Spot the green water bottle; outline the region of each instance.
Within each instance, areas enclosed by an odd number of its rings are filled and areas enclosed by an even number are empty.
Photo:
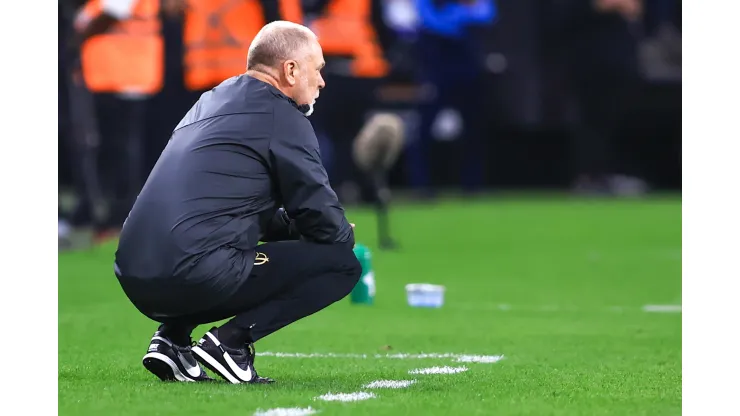
[[[372,305],[374,300],[376,290],[374,274],[371,263],[371,253],[367,246],[356,244],[353,250],[355,255],[360,263],[362,268],[362,274],[360,279],[350,294],[351,303],[356,304],[365,304]]]

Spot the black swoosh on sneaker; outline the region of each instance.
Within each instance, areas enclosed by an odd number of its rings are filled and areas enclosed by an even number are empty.
[[[147,353],[142,360],[144,367],[159,378],[164,381],[196,382],[205,381],[213,381],[198,364],[194,357],[190,347],[182,347],[174,345],[168,338],[164,337],[158,332],[155,333],[151,340]]]

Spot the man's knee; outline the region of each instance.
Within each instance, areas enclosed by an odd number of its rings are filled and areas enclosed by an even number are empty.
[[[351,255],[349,261],[351,266],[350,275],[350,280],[352,281],[353,287],[360,280],[362,273],[362,268],[361,264],[357,258],[353,251],[351,251]]]
[[[347,292],[352,290],[359,280],[362,274],[362,268],[360,263],[351,248],[342,244],[332,245],[333,256],[331,256],[333,260],[332,267],[337,268],[343,277],[342,281],[348,287]]]

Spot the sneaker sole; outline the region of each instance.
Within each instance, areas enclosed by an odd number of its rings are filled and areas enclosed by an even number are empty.
[[[155,352],[148,353],[143,357],[142,362],[145,368],[163,381],[195,382],[196,380],[186,376],[179,370],[177,366],[170,358],[163,354]]]
[[[240,381],[233,375],[222,365],[213,357],[204,350],[198,346],[192,347],[192,351],[195,355],[197,360],[206,367],[210,370],[217,374],[227,381],[233,384],[239,384],[244,383]]]

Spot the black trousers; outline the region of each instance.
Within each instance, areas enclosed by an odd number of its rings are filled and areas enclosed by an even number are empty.
[[[318,244],[300,241],[283,241],[268,243],[258,246],[255,263],[248,277],[230,298],[210,310],[176,318],[171,318],[161,321],[173,332],[189,334],[196,326],[234,317],[229,324],[247,331],[252,325],[250,341],[254,342],[300,319],[313,314],[340,300],[349,294],[359,280],[361,273],[361,267],[349,244]]]
[[[68,149],[72,163],[74,183],[80,201],[72,217],[73,225],[94,225],[101,228],[118,227],[122,226],[145,180],[144,156],[144,146],[146,123],[146,112],[148,99],[131,100],[122,98],[112,94],[93,94],[80,87],[70,91],[70,101],[76,105],[72,108],[74,129],[69,136]],[[94,211],[95,205],[105,202],[108,208],[106,218],[95,218]]]
[[[110,210],[107,220],[104,225],[108,227],[121,227],[145,181],[146,177],[144,162],[144,144],[146,132],[146,112],[150,98],[138,99],[128,99],[109,94],[97,94],[96,99],[97,114],[101,136],[100,163],[101,181],[104,190],[108,190],[107,198]]]
[[[484,105],[480,93],[476,91],[481,88],[482,80],[473,76],[466,77],[453,75],[445,79],[441,77],[435,80],[436,96],[432,102],[419,103],[420,126],[419,137],[408,146],[407,158],[409,165],[409,181],[412,187],[419,190],[428,190],[433,188],[431,173],[434,169],[444,168],[439,166],[430,167],[430,155],[434,140],[432,136],[432,126],[439,113],[447,107],[451,107],[460,113],[463,123],[463,129],[458,152],[460,183],[464,191],[473,192],[482,188],[485,177],[485,170],[483,156],[485,152],[485,140],[482,136],[485,126],[483,116]]]
[[[572,158],[576,176],[587,175],[597,178],[623,171],[626,163],[625,155],[617,141],[617,130],[638,87],[638,78],[626,71],[595,69],[591,71],[584,70],[576,71],[572,81],[580,117],[580,121],[572,133]]]
[[[419,137],[409,144],[407,155],[409,182],[412,188],[427,192],[434,188],[431,172],[435,170],[444,170],[445,166],[430,166],[430,155],[433,147],[432,127],[440,111],[449,108],[456,109],[462,119],[463,130],[460,136],[460,146],[454,146],[457,154],[447,155],[450,160],[459,160],[459,182],[465,192],[475,192],[482,188],[485,177],[485,118],[488,105],[481,90],[485,84],[479,54],[474,45],[468,41],[444,37],[421,32],[416,52],[420,63],[417,75],[417,83],[434,85],[435,91],[433,100],[419,102],[417,109],[420,118]]]

